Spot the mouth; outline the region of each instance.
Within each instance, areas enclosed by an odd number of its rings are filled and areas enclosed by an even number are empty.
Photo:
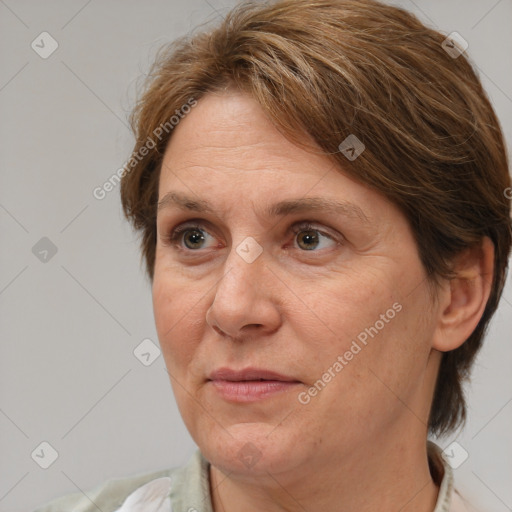
[[[268,381],[291,382],[299,382],[297,379],[268,370],[255,368],[248,368],[238,371],[227,368],[219,368],[211,373],[208,380],[214,381],[219,380],[234,382],[249,381]]]
[[[221,397],[230,402],[251,402],[260,400],[274,396],[288,391],[303,383],[293,377],[284,375],[270,370],[255,368],[249,368],[239,371],[226,368],[220,368],[211,373],[208,379]]]

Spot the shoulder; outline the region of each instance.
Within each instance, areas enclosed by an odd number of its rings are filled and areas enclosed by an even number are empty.
[[[100,510],[104,512],[115,512],[122,506],[127,497],[144,484],[161,477],[170,477],[172,490],[170,494],[172,500],[181,500],[183,496],[198,494],[197,499],[203,501],[210,497],[204,495],[205,487],[205,479],[207,479],[207,463],[198,449],[185,466],[134,475],[126,477],[112,478],[100,484],[89,490],[65,495],[51,501],[38,508],[32,512],[76,512],[96,512]]]
[[[163,476],[171,476],[175,470],[171,469],[136,475],[130,477],[112,478],[102,483],[89,490],[65,495],[53,500],[33,512],[61,512],[73,510],[73,512],[97,512],[99,508],[103,512],[113,512],[119,508],[123,503],[126,497],[139,487],[150,481]]]

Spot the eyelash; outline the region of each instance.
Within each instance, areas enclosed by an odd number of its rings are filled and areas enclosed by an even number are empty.
[[[201,223],[196,223],[192,224],[184,224],[177,227],[170,231],[168,234],[164,235],[164,243],[167,245],[172,245],[177,246],[181,250],[189,252],[199,252],[200,249],[196,250],[180,247],[177,242],[181,241],[182,235],[188,231],[207,231]],[[315,227],[316,226],[308,221],[305,221],[291,226],[291,231],[295,236],[304,231],[315,231],[335,242],[341,245],[341,241],[336,239],[335,237]],[[314,250],[310,251],[304,250],[300,252],[320,252]]]

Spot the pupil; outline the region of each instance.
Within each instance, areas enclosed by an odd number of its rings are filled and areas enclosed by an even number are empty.
[[[316,246],[316,236],[310,234],[306,234],[301,237],[302,241],[305,241],[306,239],[306,244],[313,242],[314,246]],[[307,245],[309,251],[310,248],[311,250],[312,245]],[[312,233],[311,231],[308,233]],[[304,232],[307,233],[309,232]]]
[[[188,240],[193,239],[192,244],[196,244],[200,242],[202,240],[204,240],[204,237],[199,231],[195,230],[197,231],[192,231],[193,234],[189,235]]]

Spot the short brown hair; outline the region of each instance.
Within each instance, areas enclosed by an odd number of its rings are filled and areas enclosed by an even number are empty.
[[[145,88],[130,118],[136,138],[134,156],[153,141],[144,158],[134,159],[121,180],[121,199],[125,215],[142,234],[141,246],[148,276],[153,280],[156,239],[156,210],[160,169],[165,149],[172,134],[169,118],[180,113],[192,98],[196,101],[207,93],[234,87],[253,96],[285,136],[300,145],[304,131],[346,173],[390,199],[400,208],[410,223],[430,285],[454,276],[450,263],[457,254],[489,237],[496,248],[491,293],[480,322],[465,343],[457,349],[443,354],[428,425],[431,433],[442,434],[458,428],[467,416],[462,384],[481,345],[487,325],[497,307],[505,281],[512,236],[510,213],[508,159],[500,124],[474,70],[464,53],[455,58],[441,45],[447,36],[427,27],[408,11],[371,0],[283,0],[269,3],[249,1],[237,5],[218,26],[179,39],[161,49],[147,79]],[[339,144],[352,133],[367,147],[357,159],[350,161],[338,150]]]

